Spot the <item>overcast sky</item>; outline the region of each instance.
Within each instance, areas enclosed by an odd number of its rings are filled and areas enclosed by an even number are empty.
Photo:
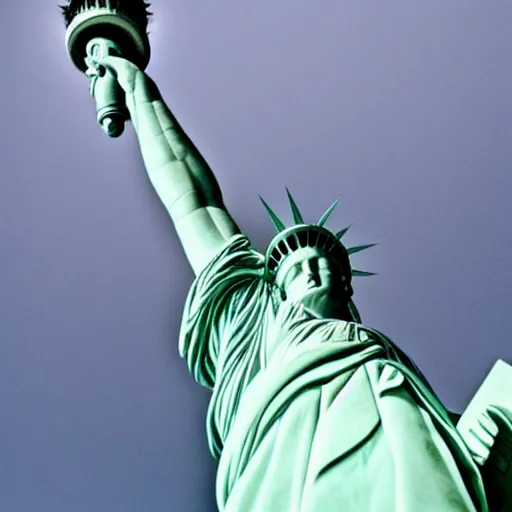
[[[355,299],[365,323],[384,332],[414,358],[448,407],[461,411],[497,358],[512,361],[512,342],[508,327],[512,297],[512,169],[511,122],[512,3],[506,0],[352,1],[316,1],[154,0],[151,27],[152,59],[148,69],[177,117],[212,166],[222,186],[229,210],[257,247],[264,250],[273,230],[257,196],[258,192],[289,221],[284,185],[289,187],[310,223],[338,196],[342,199],[328,226],[334,229],[355,223],[345,238],[349,245],[376,242],[380,245],[352,258],[356,268],[378,272],[379,276],[355,279]],[[66,59],[63,25],[56,3],[47,0],[3,0],[0,21],[0,111],[3,118],[0,145],[0,510],[8,512],[214,512],[214,465],[207,449],[204,424],[208,393],[193,382],[176,350],[181,309],[192,277],[167,215],[148,183],[131,126],[119,140],[109,139],[97,125],[86,78]]]

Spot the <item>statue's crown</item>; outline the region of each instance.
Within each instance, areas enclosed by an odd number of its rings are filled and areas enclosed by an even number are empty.
[[[341,239],[348,230],[349,226],[335,233],[324,227],[327,220],[337,205],[338,199],[329,207],[315,224],[306,224],[301,213],[288,189],[286,189],[295,225],[287,228],[283,222],[260,196],[262,202],[269,215],[278,234],[271,240],[265,255],[265,277],[268,282],[274,282],[279,268],[283,261],[296,250],[308,247],[316,248],[328,254],[332,259],[340,264],[341,276],[350,295],[352,295],[351,282],[352,276],[368,276],[375,275],[374,273],[352,269],[349,260],[350,255],[374,246],[375,244],[363,245],[347,248],[342,244]]]

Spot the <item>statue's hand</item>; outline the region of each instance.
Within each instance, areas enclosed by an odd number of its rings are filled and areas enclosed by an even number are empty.
[[[491,450],[498,432],[498,427],[489,414],[489,408],[486,411],[481,413],[469,427],[463,437],[466,444],[475,462],[481,466],[486,462],[489,457]]]
[[[133,125],[137,128],[138,109],[141,105],[150,103],[161,98],[159,91],[152,79],[143,71],[134,64],[123,57],[108,56],[89,61],[89,67],[86,72],[91,81],[91,94],[93,94],[95,81],[102,77],[106,73],[112,73],[126,94],[126,103]]]

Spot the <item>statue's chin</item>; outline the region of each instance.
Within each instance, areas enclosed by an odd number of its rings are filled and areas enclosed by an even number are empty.
[[[338,316],[337,312],[341,309],[340,305],[334,296],[333,298],[329,289],[319,287],[311,290],[304,294],[300,301],[305,307],[320,317],[327,318],[337,318]]]

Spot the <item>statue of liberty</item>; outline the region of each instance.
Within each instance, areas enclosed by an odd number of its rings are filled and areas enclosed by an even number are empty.
[[[490,411],[484,411],[468,437],[462,438],[455,425],[456,417],[445,408],[411,359],[383,334],[364,325],[352,298],[352,277],[372,274],[352,269],[349,256],[371,245],[348,248],[341,242],[346,229],[335,233],[325,226],[334,204],[314,225],[306,222],[290,192],[288,196],[294,224],[287,227],[264,201],[264,205],[277,231],[264,255],[253,248],[228,212],[214,174],[168,108],[154,82],[139,67],[122,57],[108,56],[96,60],[88,73],[93,83],[103,73],[112,73],[125,93],[127,106],[150,181],[169,214],[195,276],[184,308],[178,347],[196,381],[212,391],[207,417],[207,434],[211,453],[218,461],[216,493],[220,512],[295,512],[374,511],[385,512],[460,511],[483,512],[490,509],[482,469],[493,452],[498,431]]]

